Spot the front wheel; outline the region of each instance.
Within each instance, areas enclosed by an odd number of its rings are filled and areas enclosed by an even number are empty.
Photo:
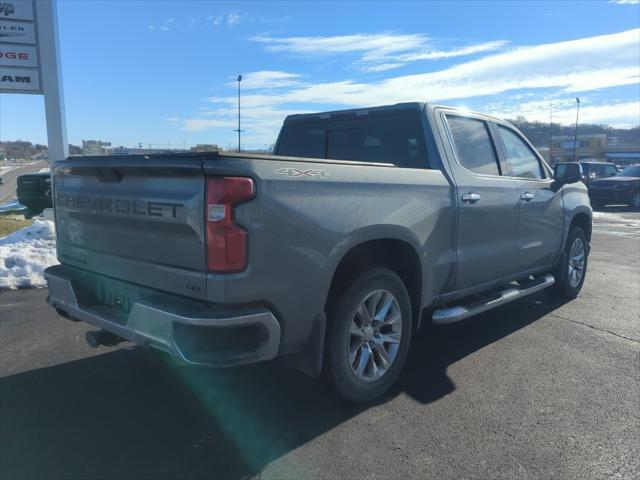
[[[583,229],[575,225],[570,231],[567,240],[564,257],[560,264],[557,268],[555,273],[556,283],[547,290],[551,293],[558,297],[572,299],[576,298],[583,286],[586,274],[589,250],[589,244]]]
[[[412,334],[412,312],[410,299],[404,283],[394,272],[386,268],[377,267],[369,270],[357,277],[339,298],[329,313],[329,326],[327,338],[326,374],[340,396],[348,402],[355,404],[368,402],[380,396],[388,390],[397,378],[405,362]]]

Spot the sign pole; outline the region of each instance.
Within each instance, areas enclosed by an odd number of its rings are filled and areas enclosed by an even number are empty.
[[[56,0],[36,0],[36,20],[38,27],[39,55],[41,66],[42,89],[44,94],[49,158],[50,166],[57,160],[62,160],[68,157],[68,147],[60,57],[58,31]]]

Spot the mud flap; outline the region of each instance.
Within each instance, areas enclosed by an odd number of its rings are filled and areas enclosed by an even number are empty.
[[[296,369],[314,378],[318,377],[322,370],[324,347],[326,328],[326,314],[323,312],[315,317],[312,331],[309,343],[306,349],[298,353],[287,356],[283,359],[285,366]]]

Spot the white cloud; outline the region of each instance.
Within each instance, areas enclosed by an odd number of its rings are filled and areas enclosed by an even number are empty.
[[[609,3],[612,3],[620,5],[635,5],[640,4],[640,0],[609,0]]]
[[[484,43],[446,50],[437,50],[422,52],[407,54],[398,57],[399,60],[405,61],[428,60],[448,58],[470,55],[499,49],[507,45],[510,42],[504,41],[492,41]]]
[[[564,99],[554,99],[550,101],[546,99],[537,100],[511,105],[502,103],[487,105],[481,110],[497,117],[515,119],[520,114],[530,121],[549,122],[549,109],[551,108],[552,123],[571,124],[575,122],[576,110],[576,100],[572,97]],[[580,114],[580,123],[605,124],[620,128],[627,128],[638,125],[640,117],[640,100],[621,102],[611,102],[595,104],[590,104],[589,100],[581,99]]]
[[[242,89],[278,88],[283,87],[289,87],[299,85],[301,76],[297,74],[279,71],[259,71],[255,72],[251,72],[243,75],[242,84]],[[237,82],[233,82],[234,87]]]
[[[292,103],[339,104],[349,106],[373,105],[406,101],[425,100],[437,101],[490,95],[518,89],[554,88],[572,92],[585,91],[616,86],[636,84],[640,81],[640,28],[619,33],[528,47],[514,48],[506,52],[488,56],[440,70],[426,73],[393,77],[376,82],[366,83],[347,80],[296,87],[284,92],[250,94],[243,97],[243,103],[250,105],[276,105]],[[211,102],[235,103],[235,97],[210,97]]]
[[[196,132],[205,130],[213,128],[232,128],[234,125],[232,121],[228,120],[207,119],[197,118],[189,118],[183,120],[183,124],[182,129],[187,131]]]
[[[227,25],[232,26],[237,24],[240,23],[241,17],[239,14],[234,12],[235,13],[229,13],[226,18],[226,21]]]
[[[495,41],[455,48],[448,50],[437,50],[431,45],[433,41],[424,34],[404,34],[383,33],[379,34],[360,34],[331,36],[275,37],[264,35],[252,37],[252,41],[264,44],[267,51],[276,52],[283,52],[312,58],[321,56],[358,54],[361,58],[354,65],[356,69],[366,71],[382,71],[400,67],[409,62],[421,60],[434,60],[475,54],[501,48],[509,42],[503,41]]]
[[[273,143],[285,117],[290,114],[311,113],[310,110],[296,108],[292,109],[263,106],[242,108],[242,128],[245,132],[242,137],[244,147],[255,148],[261,148],[265,145]],[[237,128],[237,109],[233,106],[202,111],[200,114],[210,118],[189,118],[183,119],[181,129],[188,132],[196,133],[214,129],[220,129],[229,133],[229,139],[236,135],[233,131]]]
[[[569,98],[568,103],[559,102],[554,107],[554,122],[571,123],[575,112],[574,97],[594,90],[640,83],[640,28],[618,33],[534,46],[518,47],[439,70],[411,75],[397,76],[369,83],[348,79],[332,82],[304,83],[293,73],[270,71],[247,73],[247,79],[254,75],[254,86],[242,98],[243,128],[247,129],[246,140],[273,141],[284,118],[288,113],[299,113],[303,110],[326,110],[339,108],[389,104],[407,101],[447,101],[511,93],[521,98],[511,98],[511,103],[521,102],[517,108],[506,105],[491,105],[486,109],[504,117],[515,117],[518,113],[533,120],[548,121],[548,101],[536,100],[536,96],[546,94],[549,90]],[[231,132],[235,127],[236,95],[208,97],[211,108],[201,113],[205,118],[183,119],[182,127],[193,132],[213,128],[228,128]],[[581,107],[581,120],[587,122],[626,125],[638,124],[638,102],[620,102],[613,104],[591,104],[587,100]],[[278,82],[292,82],[276,90],[269,88]]]

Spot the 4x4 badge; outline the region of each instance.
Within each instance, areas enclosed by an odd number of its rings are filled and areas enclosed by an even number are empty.
[[[325,178],[331,175],[327,171],[320,169],[311,169],[303,170],[292,168],[282,168],[275,171],[276,174],[286,175],[290,177],[316,177]]]

